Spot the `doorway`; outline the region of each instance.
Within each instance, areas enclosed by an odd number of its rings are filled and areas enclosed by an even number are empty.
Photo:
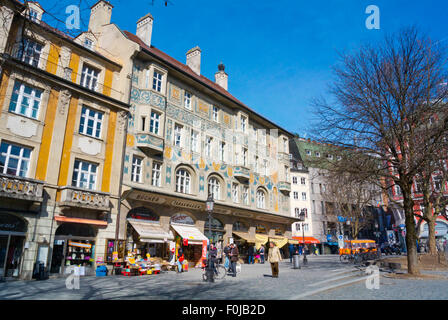
[[[5,213],[0,213],[0,277],[12,277],[16,278],[19,277],[22,258],[26,236],[27,224],[24,220],[14,215]]]

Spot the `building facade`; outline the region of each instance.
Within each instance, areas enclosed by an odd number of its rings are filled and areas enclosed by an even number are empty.
[[[91,43],[82,38],[72,38],[43,22],[44,9],[36,2],[28,2],[24,5],[17,1],[4,1],[1,8],[4,28],[1,39],[0,136],[0,277],[16,277],[31,279],[36,263],[43,263],[47,270],[55,274],[69,273],[75,265],[84,266],[85,274],[93,274],[96,261],[101,261],[106,253],[108,239],[115,239],[120,181],[127,115],[129,108],[125,92],[116,80],[123,67],[120,61],[103,54]]]

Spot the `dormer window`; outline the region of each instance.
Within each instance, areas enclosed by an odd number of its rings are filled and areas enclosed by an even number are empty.
[[[29,19],[35,22],[38,22],[38,12],[36,10],[30,9],[29,10]]]
[[[93,50],[93,41],[91,39],[85,38],[84,41],[84,47],[90,50]]]

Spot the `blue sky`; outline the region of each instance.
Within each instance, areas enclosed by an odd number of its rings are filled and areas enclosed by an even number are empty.
[[[313,97],[325,95],[327,86],[332,77],[331,68],[337,61],[337,52],[347,52],[355,49],[362,43],[379,41],[385,34],[394,32],[405,26],[416,25],[436,40],[448,39],[447,21],[448,3],[442,0],[411,1],[399,0],[328,0],[324,1],[284,0],[189,0],[171,0],[167,8],[162,0],[130,0],[110,0],[114,7],[111,20],[123,29],[135,33],[137,19],[149,12],[154,16],[152,44],[181,62],[185,62],[185,52],[198,44],[202,50],[201,74],[213,80],[220,60],[224,63],[229,77],[229,92],[247,105],[287,130],[305,136],[312,126],[313,112],[310,102]],[[65,21],[64,8],[70,4],[81,4],[83,27],[88,23],[89,7],[97,0],[42,0],[41,4],[60,20]],[[380,30],[368,30],[365,26],[365,21],[368,16],[365,12],[367,5],[377,5],[380,10]]]

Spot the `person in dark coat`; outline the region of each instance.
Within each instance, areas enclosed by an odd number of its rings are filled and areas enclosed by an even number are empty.
[[[255,253],[254,246],[250,245],[252,246],[249,246],[248,251],[248,264],[253,264],[254,262],[254,255]]]
[[[289,253],[290,263],[292,263],[293,256],[294,252],[294,246],[293,244],[289,244]]]
[[[217,257],[217,249],[212,242],[210,245],[209,253],[210,257],[210,261],[211,267],[215,272],[216,274],[215,265],[215,264]]]
[[[231,264],[232,276],[235,277],[236,277],[236,263],[238,262],[239,256],[239,252],[237,246],[233,243],[231,244],[230,255]]]

